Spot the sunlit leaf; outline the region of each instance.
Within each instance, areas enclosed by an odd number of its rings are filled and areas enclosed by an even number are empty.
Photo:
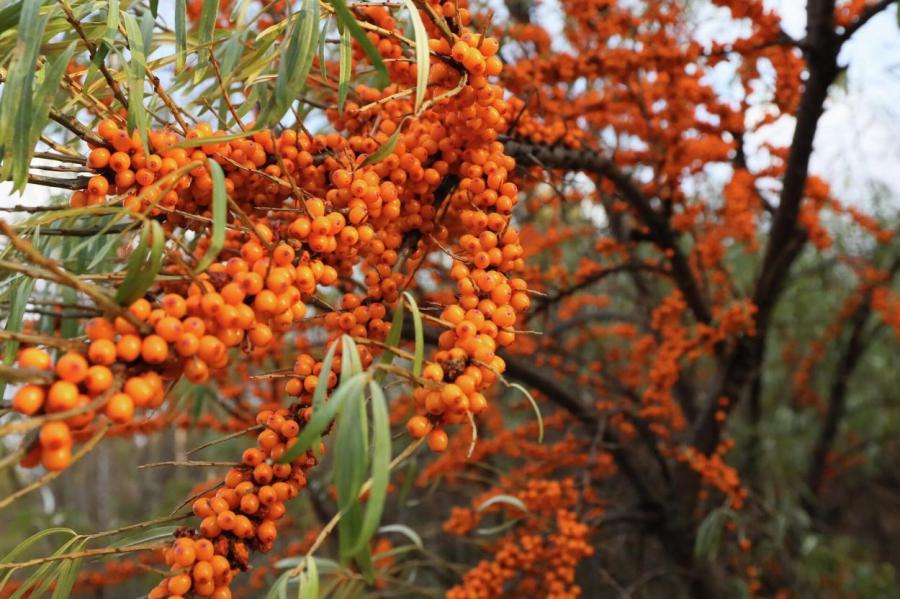
[[[390,423],[387,402],[381,387],[375,381],[371,381],[369,385],[370,390],[373,427],[373,445],[371,459],[371,486],[366,507],[358,537],[353,547],[349,550],[349,554],[354,555],[366,547],[378,527],[384,508],[390,476],[391,446]]]
[[[314,410],[311,419],[303,428],[295,443],[285,451],[279,462],[284,463],[290,462],[302,453],[310,448],[312,444],[326,429],[332,422],[336,414],[347,397],[361,392],[365,383],[365,373],[360,373],[348,381],[342,382],[332,395],[320,409]]]
[[[499,494],[491,497],[477,506],[476,511],[481,512],[494,505],[501,504],[509,505],[517,508],[527,513],[529,511],[523,502],[518,498],[514,496],[505,494]]]
[[[215,161],[209,158],[208,163],[213,183],[212,196],[212,229],[209,245],[206,252],[195,269],[196,274],[204,271],[215,261],[224,245],[226,224],[228,211],[228,201],[223,172],[221,166]]]
[[[429,37],[423,21],[416,6],[412,0],[403,0],[406,7],[410,13],[412,23],[415,36],[416,48],[415,47],[417,79],[415,102],[415,110],[418,111],[424,101],[427,89],[430,67],[430,60]]]
[[[216,27],[216,23],[219,13],[219,0],[204,0],[197,28],[198,39],[200,46],[206,46],[212,39]]]
[[[176,70],[180,71],[184,68],[187,52],[186,4],[186,0],[175,0],[175,26],[176,60]]]
[[[388,84],[388,75],[386,66],[382,58],[377,49],[368,37],[351,12],[345,0],[330,0],[339,21],[349,32],[352,37],[358,42],[370,60],[377,74],[377,79],[378,87],[383,88]]]
[[[394,132],[385,143],[363,161],[363,166],[377,164],[392,154],[395,148],[401,132],[401,128],[399,125]]]
[[[424,356],[424,332],[421,314],[413,296],[408,291],[403,293],[403,297],[406,299],[413,317],[415,341],[413,373],[417,376],[421,374]]]
[[[286,48],[282,54],[275,87],[275,100],[266,119],[269,124],[277,123],[288,110],[292,102],[299,98],[313,64],[316,51],[319,21],[319,9],[318,0],[304,0],[303,6],[292,23]]]
[[[541,411],[536,401],[529,391],[525,387],[518,383],[513,383],[509,386],[524,394],[530,403],[535,413],[538,423],[538,442],[542,442],[544,434],[544,426]]]
[[[144,95],[144,83],[146,71],[146,60],[144,44],[144,34],[135,18],[126,12],[123,17],[131,55],[128,65],[128,113],[127,118],[128,132],[138,131],[145,153],[149,154],[148,129],[148,116],[143,103]]]
[[[149,221],[144,225],[138,246],[129,258],[125,278],[117,290],[116,301],[123,305],[129,305],[144,295],[147,290],[153,285],[161,268],[165,244],[165,234],[160,224],[156,221]]]
[[[21,132],[31,132],[34,113],[33,104],[33,91],[37,60],[46,25],[50,15],[40,16],[41,1],[23,2],[18,25],[16,45],[13,50],[12,59],[3,88],[3,95],[0,101],[0,145],[3,162],[0,168],[0,178],[13,180],[15,191],[23,191],[26,184],[30,157],[34,146],[29,147],[30,136]]]
[[[343,113],[345,103],[349,88],[352,64],[352,57],[351,36],[348,28],[341,26],[340,31],[339,64],[338,104],[338,111]]]

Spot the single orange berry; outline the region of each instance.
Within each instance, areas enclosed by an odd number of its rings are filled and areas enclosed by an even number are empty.
[[[56,365],[56,371],[61,379],[74,383],[80,383],[87,376],[88,366],[87,360],[81,354],[74,352],[68,352],[59,359]]]
[[[448,446],[448,435],[444,430],[438,429],[428,434],[427,442],[430,449],[435,452],[442,452],[446,450]]]
[[[18,363],[21,368],[35,368],[45,370],[50,368],[51,364],[50,354],[43,350],[36,348],[25,348],[20,351],[18,355]]]
[[[414,439],[419,439],[425,436],[432,428],[432,424],[425,416],[417,415],[409,419],[407,423],[407,431]]]
[[[46,450],[56,450],[65,447],[71,447],[72,443],[72,437],[68,425],[63,422],[57,421],[51,421],[44,424],[41,428],[39,436],[39,440],[42,447]]]
[[[134,403],[131,397],[125,393],[116,393],[110,399],[106,405],[105,411],[107,416],[115,423],[125,423],[130,421],[134,414]]]
[[[43,387],[33,384],[26,384],[17,391],[12,400],[12,407],[17,411],[26,415],[34,415],[40,410],[44,403],[45,399],[45,392]]]

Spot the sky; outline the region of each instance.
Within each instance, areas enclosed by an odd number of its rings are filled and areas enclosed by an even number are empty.
[[[879,187],[890,191],[880,211],[895,214],[900,205],[900,177],[896,176],[900,162],[900,28],[897,17],[897,6],[893,5],[862,28],[845,47],[839,60],[849,65],[845,89],[833,89],[818,129],[811,165],[812,172],[825,176],[838,196],[850,203],[872,208],[873,190]],[[805,3],[801,0],[768,0],[767,4],[777,10],[782,16],[784,29],[795,38],[803,38],[805,23]],[[0,183],[0,216],[3,207],[18,204],[36,205],[46,202],[48,195],[47,189],[31,186],[21,198],[10,193],[10,185]],[[535,21],[551,29],[562,27],[558,0],[536,0]],[[733,34],[734,23],[722,19],[714,12],[699,26],[705,35],[713,36]],[[765,133],[773,140],[786,143],[790,138],[793,125],[792,119],[786,119]],[[502,2],[495,2],[498,23],[506,16]],[[554,36],[558,43],[564,44],[563,35]],[[165,12],[168,2],[161,2],[161,11]],[[726,86],[728,82],[723,79],[721,85]]]

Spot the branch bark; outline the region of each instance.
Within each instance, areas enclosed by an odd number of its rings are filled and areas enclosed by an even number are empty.
[[[504,143],[506,153],[515,158],[520,165],[526,166],[533,165],[551,169],[565,169],[590,173],[609,179],[616,187],[622,196],[636,212],[640,220],[648,229],[653,242],[668,256],[671,263],[672,275],[693,314],[700,321],[708,324],[711,320],[711,313],[686,257],[677,244],[677,238],[667,219],[653,208],[649,199],[640,188],[640,184],[611,161],[592,150],[575,150],[559,146],[550,146],[504,136],[499,137]]]
[[[805,245],[806,236],[798,221],[799,211],[804,196],[813,144],[819,119],[823,113],[829,87],[839,72],[837,58],[841,44],[834,30],[834,0],[809,0],[807,7],[807,57],[809,74],[796,115],[796,124],[785,170],[779,205],[776,209],[760,272],[757,278],[752,299],[757,309],[756,322],[757,336],[739,338],[720,371],[718,381],[693,426],[693,444],[705,454],[710,454],[718,444],[722,425],[716,418],[720,397],[729,398],[727,410],[732,408],[739,402],[747,388],[759,377],[766,346],[767,330],[790,269]]]

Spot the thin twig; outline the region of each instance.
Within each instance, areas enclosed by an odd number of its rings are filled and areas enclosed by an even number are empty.
[[[157,550],[167,547],[169,543],[152,543],[125,547],[113,547],[89,549],[77,552],[54,555],[34,559],[22,562],[8,563],[0,564],[0,570],[7,569],[20,569],[38,565],[48,562],[75,559],[87,558],[108,555],[123,554]]]
[[[164,461],[153,463],[145,464],[138,466],[138,469],[147,469],[167,466],[188,467],[238,467],[243,464],[239,462],[202,461]]]
[[[264,425],[256,425],[228,435],[203,444],[186,452],[186,455],[191,455],[209,447],[213,446],[244,435],[248,433],[257,431],[262,429]]]
[[[45,335],[29,334],[12,331],[0,331],[0,339],[12,340],[33,345],[44,345],[57,348],[77,351],[85,349],[85,344],[74,340]]]
[[[0,218],[0,231],[9,238],[12,245],[26,256],[33,263],[53,273],[61,283],[68,285],[83,293],[95,301],[108,312],[123,317],[138,329],[143,331],[147,330],[148,325],[135,317],[130,311],[126,311],[109,296],[98,287],[81,279],[63,268],[55,261],[38,252],[28,240],[18,237],[10,225]]]

